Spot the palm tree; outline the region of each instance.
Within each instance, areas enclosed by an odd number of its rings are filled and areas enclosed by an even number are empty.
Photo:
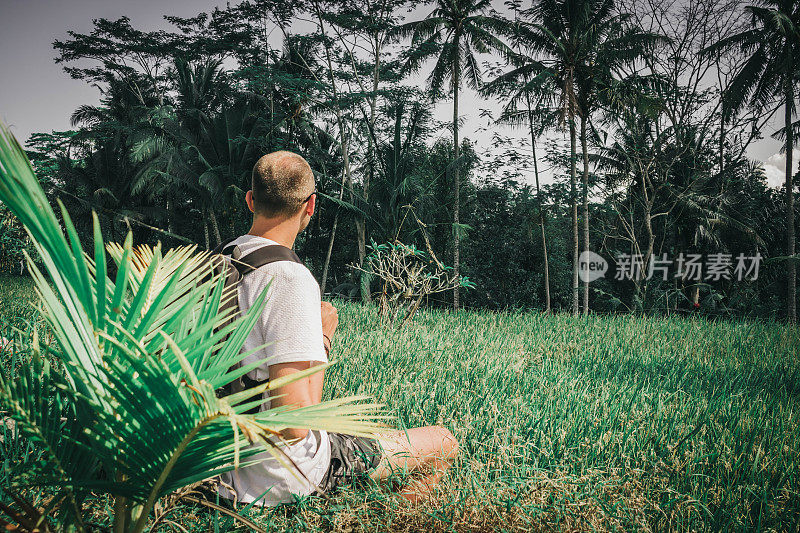
[[[559,110],[562,125],[566,121],[570,132],[570,179],[573,240],[572,308],[576,315],[579,309],[578,271],[579,243],[577,196],[577,155],[576,122],[580,120],[580,137],[583,157],[582,200],[583,248],[589,250],[588,192],[589,163],[587,139],[587,125],[598,104],[600,91],[612,87],[620,67],[634,60],[657,40],[657,36],[641,31],[629,24],[628,16],[615,14],[613,0],[542,0],[522,14],[528,19],[518,25],[518,41],[529,54],[517,56],[515,68],[505,75],[506,79],[518,79],[524,81],[525,90],[518,93],[518,98],[526,94],[537,94],[544,104]],[[583,313],[588,313],[588,282],[584,282]]]
[[[178,92],[177,107],[163,106],[152,113],[149,126],[142,129],[139,141],[134,144],[133,151],[134,160],[145,163],[133,182],[134,193],[149,191],[153,194],[173,195],[176,189],[184,191],[198,205],[203,224],[206,249],[213,247],[208,230],[208,221],[211,226],[213,241],[219,245],[222,239],[217,215],[220,209],[222,195],[242,196],[253,163],[257,160],[264,139],[271,130],[266,117],[260,112],[266,105],[266,99],[252,94],[232,99],[220,94],[217,84],[221,62],[216,59],[193,65],[180,61],[176,61],[177,86]]]
[[[482,76],[476,53],[487,53],[494,50],[506,55],[511,51],[497,36],[510,34],[510,22],[489,11],[491,0],[437,0],[435,9],[423,20],[403,24],[393,30],[392,35],[400,38],[412,36],[406,67],[408,71],[416,71],[430,58],[436,58],[435,66],[428,78],[428,85],[434,96],[439,94],[447,81],[453,96],[453,161],[451,165],[453,176],[453,273],[458,277],[460,270],[460,183],[459,106],[459,91],[462,80],[462,72],[466,74],[466,82],[471,89],[479,89]],[[453,307],[459,309],[459,288],[455,287],[453,295]]]
[[[587,125],[601,101],[609,99],[621,76],[621,68],[632,63],[644,54],[663,37],[641,30],[631,23],[629,14],[615,14],[614,0],[587,1],[583,7],[587,15],[581,33],[582,48],[585,52],[578,74],[578,107],[580,111],[580,137],[583,163],[582,186],[583,249],[588,251],[590,246],[588,198],[589,159],[588,152]],[[589,281],[583,281],[583,314],[588,314],[589,296]]]
[[[426,98],[417,91],[399,90],[386,99],[388,103],[385,110],[385,121],[388,127],[385,140],[376,140],[377,151],[378,177],[374,185],[373,201],[377,222],[384,241],[392,241],[399,237],[407,207],[411,206],[422,213],[428,208],[433,192],[436,176],[425,175],[423,162],[427,154],[425,139],[430,133],[431,112]]]
[[[725,109],[733,115],[748,103],[766,114],[775,109],[776,105],[784,107],[784,124],[782,136],[785,140],[786,165],[785,174],[787,255],[789,261],[787,271],[787,316],[790,322],[796,322],[796,279],[794,193],[792,174],[792,152],[795,142],[792,126],[792,117],[796,112],[796,92],[800,74],[797,61],[800,56],[800,4],[795,0],[762,0],[756,5],[746,6],[746,11],[750,16],[750,27],[713,45],[706,50],[710,53],[729,48],[737,48],[748,56],[725,93]]]
[[[606,111],[608,127],[613,133],[612,139],[589,158],[602,171],[610,194],[608,202],[618,216],[619,234],[630,246],[631,252],[642,256],[641,272],[632,279],[634,286],[633,306],[646,306],[649,280],[645,276],[657,248],[663,249],[670,227],[673,234],[674,253],[699,253],[726,250],[725,233],[736,232],[738,243],[749,242],[764,247],[763,241],[732,207],[737,192],[719,186],[723,171],[714,172],[715,140],[706,128],[692,123],[679,128],[660,126],[667,110],[664,101],[653,94],[652,89],[660,80],[650,78],[626,80],[617,88],[613,104]],[[726,166],[725,175],[736,173],[747,174],[743,160],[731,160]],[[686,286],[684,277],[679,281],[683,290],[692,290],[686,297],[693,303],[698,303],[700,284]],[[671,216],[671,222],[663,222]],[[660,237],[661,245],[655,245]]]
[[[549,273],[549,261],[545,225],[545,215],[540,184],[540,179],[536,147],[537,139],[547,127],[552,127],[555,123],[556,115],[544,106],[538,105],[539,99],[538,94],[534,92],[530,79],[533,64],[539,66],[535,61],[531,61],[529,55],[515,54],[512,64],[518,65],[508,72],[500,76],[482,88],[481,92],[485,95],[504,95],[508,98],[501,114],[496,122],[515,126],[527,124],[529,128],[536,190],[537,204],[543,251],[544,286],[545,296],[545,313],[550,312],[551,308]],[[537,100],[537,105],[532,104],[532,97]]]
[[[127,83],[113,80],[104,91],[101,106],[83,105],[77,108],[71,117],[71,125],[81,127],[68,143],[72,157],[64,153],[56,158],[56,171],[58,178],[52,185],[80,222],[90,220],[89,213],[95,211],[101,214],[101,221],[111,217],[110,229],[113,235],[116,229],[114,222],[141,219],[144,213],[152,214],[153,209],[142,202],[143,198],[132,189],[133,179],[139,169],[136,163],[130,160],[130,143],[137,126],[147,115],[147,106],[157,105],[153,90],[134,93]],[[59,188],[60,183],[71,185],[70,190]]]
[[[520,53],[521,39],[517,38],[514,47],[514,53],[509,56],[510,70],[481,88],[481,94],[488,96],[502,96],[506,98],[506,103],[497,122],[515,126],[527,123],[529,127],[532,154],[543,251],[543,274],[545,297],[545,313],[550,313],[551,307],[549,272],[549,261],[545,225],[545,215],[541,195],[540,180],[536,148],[537,137],[548,127],[555,125],[555,114],[544,105],[540,105],[543,99],[539,96],[544,91],[537,77],[545,70],[544,66],[529,55]],[[517,32],[520,27],[519,12],[515,8],[515,23]],[[535,112],[531,102],[532,97],[538,101]],[[550,92],[556,91],[557,87],[548,87]],[[538,80],[532,84],[532,78]]]
[[[578,314],[578,258],[579,254],[577,196],[576,143],[575,119],[578,114],[575,72],[580,63],[577,56],[576,41],[577,24],[571,24],[570,15],[576,16],[579,10],[569,10],[569,1],[545,0],[524,12],[527,22],[518,27],[519,39],[530,53],[531,60],[516,69],[524,69],[524,77],[531,80],[529,90],[536,92],[547,107],[557,109],[561,126],[568,124],[570,135],[570,208],[572,217],[573,267],[571,288],[573,313]],[[542,60],[533,60],[537,56]]]
[[[334,12],[329,12],[324,18],[330,23],[337,42],[344,52],[352,71],[352,80],[364,96],[367,109],[361,109],[367,131],[367,150],[364,158],[361,203],[368,204],[371,184],[375,176],[376,166],[376,148],[374,132],[378,115],[380,89],[384,82],[384,77],[388,67],[392,69],[392,61],[384,63],[385,47],[390,40],[389,34],[395,25],[397,9],[404,4],[405,0],[360,0],[353,2],[340,2]],[[367,222],[364,214],[358,214],[356,222],[358,257],[358,265],[362,266],[366,255],[367,231]],[[362,301],[370,302],[369,276],[362,273],[360,284]],[[368,53],[369,65],[358,67],[354,50],[358,48]],[[321,28],[324,20],[319,20]]]

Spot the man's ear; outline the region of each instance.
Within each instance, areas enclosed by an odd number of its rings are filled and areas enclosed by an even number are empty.
[[[309,200],[306,204],[306,214],[310,217],[314,215],[315,209],[317,194],[313,194]]]
[[[255,211],[253,199],[253,194],[252,190],[248,190],[245,197],[246,203],[249,210],[253,213],[255,213]]]

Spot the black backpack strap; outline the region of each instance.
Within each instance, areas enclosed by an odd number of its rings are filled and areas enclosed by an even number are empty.
[[[225,251],[229,246],[231,249],[234,247],[230,247],[231,243],[237,239],[232,239],[227,241],[224,241],[212,250],[210,254],[217,254],[230,255],[230,252]]]
[[[291,261],[296,263],[303,264],[301,260],[293,250],[281,245],[268,245],[257,249],[250,253],[242,257],[237,258],[231,257],[231,262],[242,277],[260,267],[274,262],[283,261]],[[228,250],[223,250],[224,254]]]

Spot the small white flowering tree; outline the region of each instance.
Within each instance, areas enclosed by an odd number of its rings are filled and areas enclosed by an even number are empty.
[[[381,244],[371,243],[371,253],[365,258],[364,267],[353,267],[380,279],[382,283],[379,303],[381,316],[388,316],[393,323],[403,316],[397,327],[401,327],[411,320],[423,301],[433,295],[452,291],[457,287],[473,288],[474,284],[466,277],[455,274],[453,269],[441,263],[432,252],[424,252],[413,245],[408,245],[397,241]]]

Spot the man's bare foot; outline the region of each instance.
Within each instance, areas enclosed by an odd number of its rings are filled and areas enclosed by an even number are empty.
[[[384,480],[396,472],[423,475],[410,480],[397,494],[403,498],[413,503],[429,500],[444,474],[452,465],[458,454],[458,443],[450,431],[440,426],[430,426],[389,433],[379,440],[384,454],[379,465],[370,475],[374,480]]]
[[[414,504],[430,501],[434,495],[434,492],[444,474],[444,471],[437,471],[422,477],[410,480],[398,493],[399,496]]]

